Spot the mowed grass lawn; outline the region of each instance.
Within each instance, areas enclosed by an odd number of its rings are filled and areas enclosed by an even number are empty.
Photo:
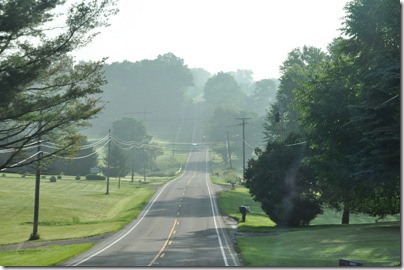
[[[41,180],[40,190],[39,229],[40,241],[86,237],[116,231],[135,218],[155,191],[142,187],[136,182],[131,183],[122,181],[119,190],[117,179],[110,179],[109,194],[106,196],[106,181],[88,180],[76,180],[72,177],[65,177],[55,182],[50,182],[49,177]],[[0,244],[20,243],[28,240],[33,230],[34,197],[35,183],[34,176],[21,177],[17,175],[13,176],[0,176]]]
[[[0,253],[0,264],[3,266],[51,266],[56,265],[61,262],[66,260],[88,249],[94,245],[91,243],[82,243],[84,244],[79,244],[48,246],[37,248],[23,249],[8,251],[4,251]]]
[[[278,228],[263,212],[258,202],[254,202],[245,187],[221,193],[219,204],[222,211],[236,219],[241,220],[241,215],[238,210],[238,206],[245,204],[250,206],[250,212],[246,217],[246,222],[238,222],[238,230],[247,234],[237,237],[237,245],[241,253],[242,259],[245,266],[305,267],[315,266],[324,267],[337,267],[340,259],[359,261],[365,266],[399,266],[401,261],[401,230],[399,216],[390,216],[375,224],[375,218],[363,215],[351,215],[350,225],[339,225],[341,221],[341,213],[337,213],[327,210],[312,221],[313,225],[299,228]],[[260,235],[249,235],[248,232],[263,233]]]
[[[398,266],[401,260],[400,241],[400,224],[397,217],[390,217],[382,221],[388,223],[374,223],[374,218],[365,216],[351,216],[351,222],[356,224],[346,226],[336,225],[340,223],[341,214],[328,211],[311,222],[316,225],[300,228],[280,229],[262,212],[259,203],[253,201],[245,187],[221,193],[220,202],[221,209],[229,215],[240,219],[241,215],[238,211],[238,206],[242,204],[250,205],[251,210],[247,217],[246,222],[237,224],[240,232],[262,232],[261,237],[251,236],[237,237],[237,243],[245,266],[338,266],[338,258],[357,260],[363,262],[364,266]],[[119,189],[117,179],[110,179],[109,195],[105,195],[107,181],[96,181],[76,180],[72,177],[65,176],[54,184],[49,181],[49,177],[41,180],[39,227],[40,241],[86,237],[115,231],[120,229],[135,218],[153,194],[153,186],[158,187],[171,179],[148,177],[148,184],[132,183],[126,179],[122,181]],[[1,185],[0,192],[0,244],[22,243],[18,250],[0,252],[0,266],[48,266],[55,265],[91,247],[89,243],[83,244],[54,246],[24,249],[24,242],[27,241],[32,231],[35,180],[33,176],[23,178],[18,175],[0,176]]]

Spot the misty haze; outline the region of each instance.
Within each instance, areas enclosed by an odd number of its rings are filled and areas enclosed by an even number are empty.
[[[401,109],[400,86],[401,77],[400,28],[401,7],[398,1],[376,0],[326,1],[252,1],[74,0],[6,0],[0,3],[0,187],[0,266],[154,267],[270,267],[401,266],[401,165]]]

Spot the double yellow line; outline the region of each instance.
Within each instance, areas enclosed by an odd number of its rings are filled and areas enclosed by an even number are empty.
[[[178,222],[176,218],[174,221],[174,223],[170,232],[167,239],[164,244],[160,250],[150,263],[149,262],[148,266],[152,266],[155,262],[162,254],[166,246],[168,245],[173,234],[175,234],[175,227],[179,224],[179,220]]]
[[[165,242],[162,247],[157,254],[153,259],[148,265],[149,266],[153,266],[153,265],[157,259],[164,256],[163,251],[165,250],[166,246],[170,244],[172,236],[175,234],[175,228],[179,223],[180,222],[176,219],[175,219],[171,230]],[[187,187],[189,186],[192,180],[193,178],[194,180],[196,173],[196,169],[193,173],[192,177],[190,177],[187,183]],[[179,212],[177,212],[177,216],[179,216]],[[181,208],[181,204],[180,203],[179,208]],[[185,190],[184,193],[181,195],[185,195]],[[198,160],[199,158],[199,152],[198,154]],[[182,202],[182,197],[181,200]],[[186,191],[186,188],[185,189]]]

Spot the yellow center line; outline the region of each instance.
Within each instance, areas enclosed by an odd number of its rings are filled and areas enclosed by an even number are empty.
[[[170,241],[171,235],[172,237],[173,233],[175,233],[174,229],[177,224],[177,218],[174,222],[173,226],[169,234],[167,239],[164,244],[160,250],[157,254],[149,264],[148,266],[152,266],[157,259],[162,253],[167,245]]]

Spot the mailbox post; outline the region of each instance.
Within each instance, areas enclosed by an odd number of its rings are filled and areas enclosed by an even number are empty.
[[[239,207],[239,210],[242,215],[242,222],[245,222],[245,220],[247,212],[249,212],[249,206],[243,205]]]

